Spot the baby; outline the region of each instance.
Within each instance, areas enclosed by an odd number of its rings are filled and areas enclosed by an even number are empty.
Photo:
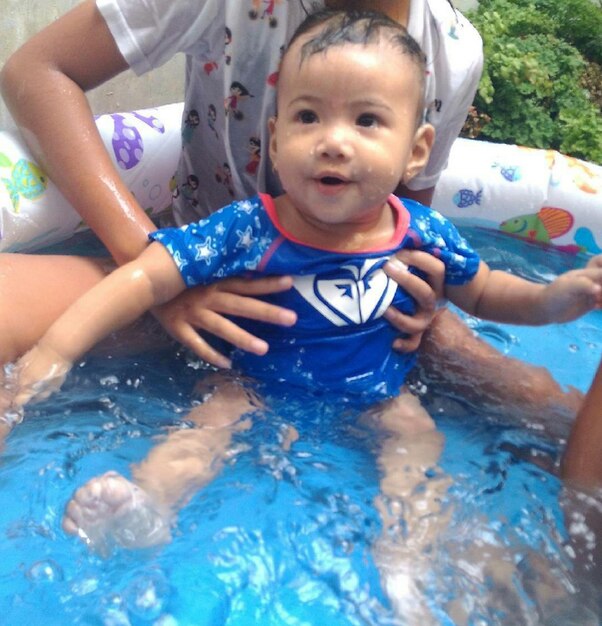
[[[230,204],[199,223],[152,233],[152,242],[138,259],[118,269],[74,304],[14,368],[13,408],[58,389],[71,365],[104,336],[190,287],[234,275],[294,275],[294,288],[266,299],[296,311],[299,320],[291,329],[238,320],[268,341],[270,350],[262,356],[234,351],[232,358],[234,370],[273,386],[284,384],[354,397],[365,409],[366,421],[380,432],[381,495],[376,502],[383,522],[382,538],[374,548],[378,565],[387,571],[393,552],[419,553],[432,539],[438,525],[432,523],[449,481],[432,479],[424,493],[416,489],[439,458],[443,441],[430,416],[403,386],[417,356],[390,350],[396,332],[382,316],[390,304],[410,315],[415,308],[412,299],[385,275],[381,266],[401,248],[419,248],[439,257],[445,263],[445,296],[467,313],[499,322],[541,324],[571,320],[602,304],[602,272],[599,267],[569,272],[548,285],[535,284],[500,271],[490,271],[447,219],[423,205],[391,195],[400,182],[408,182],[426,164],[434,138],[434,128],[423,122],[425,59],[417,44],[400,25],[376,12],[322,12],[314,13],[299,27],[283,56],[278,81],[277,116],[270,120],[270,157],[286,193],[276,199],[264,194]],[[172,431],[132,472],[132,481],[111,471],[79,488],[66,510],[63,528],[94,545],[110,540],[125,546],[145,546],[167,541],[177,509],[218,472],[227,455],[233,434],[252,425],[246,415],[261,402],[237,378],[216,375],[208,384],[205,402],[194,408],[188,418],[197,428]],[[393,576],[395,586],[405,582]]]

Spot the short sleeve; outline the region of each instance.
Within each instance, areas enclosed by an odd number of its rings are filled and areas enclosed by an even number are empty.
[[[423,171],[408,183],[408,188],[416,190],[435,187],[447,164],[452,145],[459,135],[465,121],[480,81],[483,65],[483,46],[481,36],[471,23],[457,10],[452,8],[446,0],[423,0],[412,5],[412,13],[422,7],[424,23],[415,26],[419,31],[415,34],[428,58],[426,105],[427,103],[426,120],[434,125],[436,133],[435,142],[428,162]]]
[[[212,24],[221,23],[217,18],[225,3],[221,0],[97,0],[96,4],[113,36],[120,51],[132,69],[139,75],[167,62],[178,52],[194,54],[203,43],[204,39],[214,36],[224,38],[223,32],[212,34]]]
[[[265,252],[272,240],[265,234],[265,210],[257,197],[248,200],[235,202],[219,210],[206,219],[177,228],[161,229],[150,234],[148,238],[162,244],[173,259],[187,287],[212,283],[230,276],[241,275],[257,269]]]
[[[471,281],[479,270],[480,259],[479,255],[459,232],[452,222],[436,211],[413,201],[404,198],[403,202],[409,210],[411,215],[411,224],[407,234],[411,242],[409,247],[418,248],[423,250],[442,260],[445,266],[445,283],[451,285],[462,285]]]

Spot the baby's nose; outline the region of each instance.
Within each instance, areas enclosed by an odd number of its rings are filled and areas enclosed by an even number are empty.
[[[341,159],[348,158],[352,152],[352,139],[349,130],[339,125],[326,129],[321,139],[318,151],[321,156],[329,158]]]

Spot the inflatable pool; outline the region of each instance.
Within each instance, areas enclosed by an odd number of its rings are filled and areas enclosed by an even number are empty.
[[[384,593],[371,548],[381,529],[374,503],[379,481],[374,434],[361,428],[350,406],[292,392],[273,390],[266,407],[254,416],[254,427],[238,436],[232,456],[216,480],[193,496],[181,512],[170,544],[147,550],[115,550],[110,558],[101,558],[61,530],[61,515],[74,490],[87,480],[112,468],[130,477],[130,464],[140,462],[157,439],[173,428],[185,428],[193,387],[204,374],[202,365],[183,350],[172,347],[129,356],[96,353],[73,369],[60,393],[28,409],[25,421],[13,432],[0,456],[0,621],[8,625],[97,626],[415,626],[416,621],[397,621]],[[441,626],[531,626],[547,624],[590,626],[585,611],[601,599],[599,579],[582,578],[575,571],[571,537],[592,537],[591,521],[602,506],[602,496],[584,496],[568,509],[565,505],[567,495],[555,471],[568,425],[557,424],[556,436],[539,425],[502,424],[484,409],[466,412],[444,398],[431,398],[430,409],[446,441],[439,467],[453,481],[443,503],[450,516],[421,576],[420,593],[426,595],[436,619],[417,623]],[[602,313],[596,312],[569,324],[539,328],[505,326],[469,320],[475,331],[509,355],[547,367],[561,384],[588,388],[602,347]],[[583,256],[544,250],[490,230],[466,228],[466,236],[490,265],[537,279],[544,279],[584,262]],[[558,597],[557,613],[544,622],[533,587],[539,582]],[[487,554],[498,553],[513,572],[508,586],[494,580]],[[281,444],[285,426],[293,424],[300,437],[287,451]],[[425,472],[425,488],[439,473]],[[416,559],[407,568],[417,578]]]
[[[74,368],[61,393],[31,408],[0,456],[0,578],[0,613],[7,624],[134,626],[389,626],[398,625],[372,558],[371,547],[380,531],[374,501],[378,486],[374,436],[359,427],[349,406],[289,394],[271,398],[267,408],[255,416],[255,428],[241,433],[232,457],[218,478],[191,499],[179,517],[172,543],[143,551],[115,550],[110,558],[101,558],[61,530],[61,514],[74,489],[90,478],[112,468],[129,476],[130,465],[143,459],[153,440],[174,428],[185,428],[192,390],[204,367],[176,346],[134,356],[91,355]],[[600,603],[599,584],[576,575],[572,540],[591,537],[590,515],[602,509],[602,497],[578,497],[573,509],[566,508],[566,492],[555,472],[568,427],[565,423],[553,436],[540,425],[499,424],[484,411],[469,412],[435,397],[429,407],[446,441],[440,466],[454,481],[442,503],[451,517],[431,556],[420,589],[440,626],[468,623],[509,626],[546,623],[584,626],[590,607]],[[600,252],[602,169],[555,153],[458,139],[433,204],[459,223],[467,223],[466,235],[488,263],[541,281],[585,262],[583,255],[558,252]],[[32,251],[62,242],[66,252],[73,251],[73,235],[85,227],[41,170],[16,133],[0,132],[0,251]],[[179,155],[181,104],[156,109],[99,116],[99,130],[132,192],[149,212],[157,215],[171,206],[170,181]],[[602,344],[602,313],[596,311],[571,324],[540,329],[511,327],[467,320],[478,334],[507,354],[548,368],[560,383],[585,390],[591,382]],[[557,613],[544,623],[534,589],[537,582],[558,594]],[[486,554],[499,553],[512,568],[512,582],[506,587],[493,580]],[[289,451],[281,446],[283,427],[293,424],[301,436]],[[425,473],[425,485],[438,474]],[[549,252],[524,241],[551,247]],[[455,619],[460,607],[466,619]]]
[[[471,224],[570,252],[600,253],[602,247],[602,167],[548,150],[539,150],[458,138],[453,146],[448,166],[439,183],[433,206],[459,224]],[[78,215],[35,162],[18,132],[0,132],[0,251],[33,251],[65,240],[86,227]],[[128,186],[145,210],[153,215],[168,210],[171,204],[171,180],[180,154],[182,103],[147,110],[101,115],[96,120],[101,136]]]

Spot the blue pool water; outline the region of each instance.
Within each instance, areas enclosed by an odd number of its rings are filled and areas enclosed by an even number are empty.
[[[191,390],[203,371],[185,352],[169,347],[153,353],[115,358],[100,354],[86,359],[70,376],[61,393],[28,411],[26,421],[12,433],[0,458],[0,624],[201,626],[302,625],[386,625],[395,623],[369,548],[380,532],[380,521],[372,505],[379,488],[372,438],[358,427],[354,412],[321,400],[289,396],[273,401],[264,415],[256,415],[254,429],[237,437],[238,454],[213,483],[197,494],[181,512],[173,541],[166,546],[140,551],[117,550],[108,558],[102,558],[60,530],[62,511],[74,489],[90,478],[113,468],[129,476],[129,465],[140,460],[152,445],[152,438],[183,421],[189,406]],[[440,624],[454,625],[454,602],[461,602],[470,625],[583,624],[581,606],[596,603],[595,575],[589,578],[574,571],[565,513],[559,502],[564,496],[555,472],[563,443],[562,437],[546,437],[537,431],[497,422],[440,400],[435,419],[446,440],[440,467],[454,480],[446,502],[452,517],[431,557],[424,592]],[[547,367],[561,383],[587,389],[598,362],[602,343],[602,316],[598,312],[566,326],[534,329],[492,325],[468,320],[486,339],[510,355]],[[532,247],[472,229],[466,233],[490,264],[544,280],[584,260]],[[563,621],[541,621],[531,589],[534,572],[549,572],[565,592]],[[499,588],[486,570],[483,553],[501,552],[514,570],[509,588]],[[280,446],[283,425],[294,424],[301,437],[288,452]],[[602,500],[581,498],[584,516],[602,505]]]

